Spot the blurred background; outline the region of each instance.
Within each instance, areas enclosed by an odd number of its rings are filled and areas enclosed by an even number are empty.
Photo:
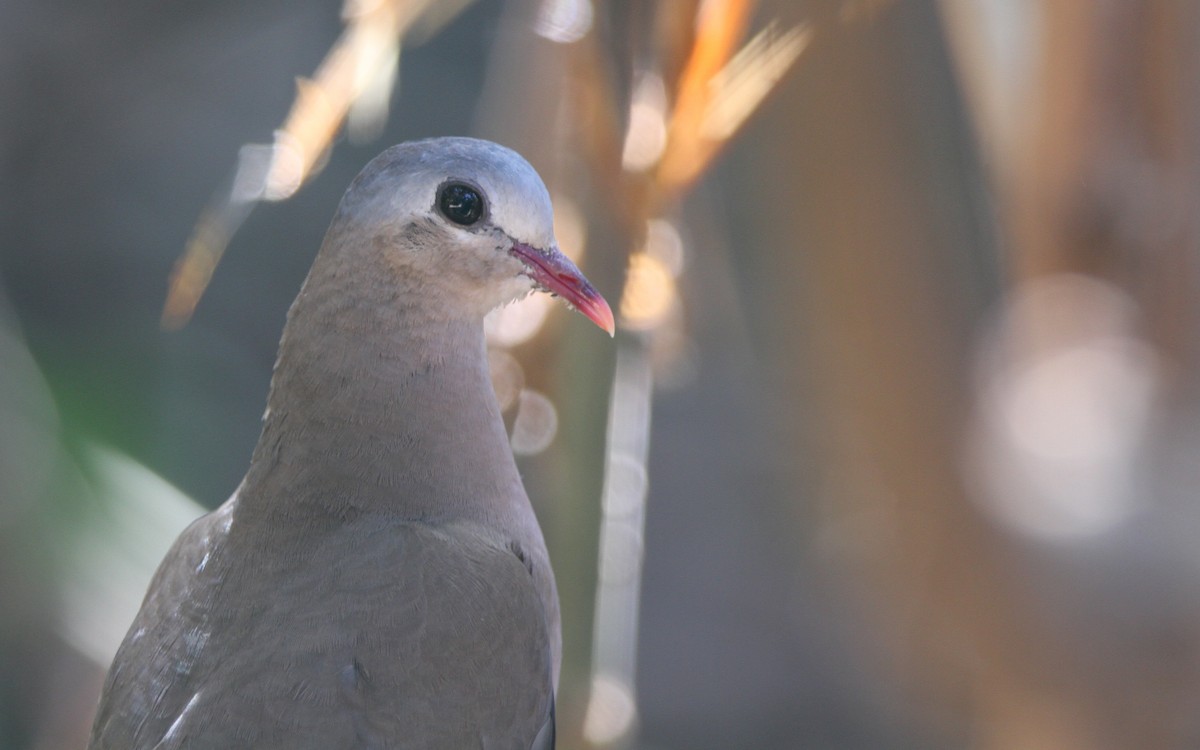
[[[544,176],[556,201],[557,236],[619,312],[615,342],[545,299],[507,308],[488,321],[493,375],[523,472],[547,536],[564,604],[565,661],[558,705],[560,748],[1200,748],[1200,380],[1197,258],[1200,4],[1178,1],[1041,3],[1030,0],[454,0],[110,0],[10,0],[0,5],[0,748],[82,748],[105,669],[163,552],[188,520],[225,500],[243,475],[257,434],[280,330],[342,191],[368,159],[395,141],[450,134],[486,136],[524,152]]]

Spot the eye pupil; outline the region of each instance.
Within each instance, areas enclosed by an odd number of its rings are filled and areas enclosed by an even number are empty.
[[[467,185],[459,183],[452,183],[442,188],[438,201],[439,210],[446,218],[455,223],[464,226],[469,226],[479,221],[482,216],[484,208],[484,200],[477,190]]]

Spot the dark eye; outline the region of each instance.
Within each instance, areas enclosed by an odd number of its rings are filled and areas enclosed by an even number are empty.
[[[446,218],[455,223],[464,226],[470,226],[479,221],[484,212],[484,200],[479,191],[468,185],[460,183],[450,183],[441,188],[438,198],[438,207],[440,211]]]

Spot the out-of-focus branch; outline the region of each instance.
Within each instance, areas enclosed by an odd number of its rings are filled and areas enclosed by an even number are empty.
[[[1197,387],[1195,337],[1180,330],[1196,320],[1195,226],[1197,53],[1191,39],[1200,11],[1185,3],[1153,2],[1139,4],[1045,3],[1033,107],[1027,107],[1024,133],[1009,140],[1019,166],[999,177],[1003,223],[1013,241],[1011,292],[984,283],[998,241],[972,196],[980,164],[957,156],[971,152],[951,80],[910,75],[943,66],[933,13],[900,3],[889,10],[889,36],[841,38],[809,59],[808,96],[824,105],[805,115],[800,148],[783,154],[780,178],[801,180],[807,200],[799,206],[801,233],[813,249],[812,259],[780,276],[809,279],[839,505],[832,514],[849,526],[865,518],[875,531],[858,550],[879,585],[884,625],[904,673],[921,676],[971,745],[987,748],[1174,748],[1195,742],[1188,704],[1197,689],[1196,600],[1192,554],[1166,549],[1160,484],[1140,466],[1170,464],[1149,451],[1171,433],[1154,431],[1176,417],[1161,410],[1163,394],[1178,404]],[[1164,374],[1174,371],[1187,383],[1174,393]],[[1142,560],[1151,545],[1160,557],[1150,566]],[[981,314],[989,306],[1001,311],[991,322]]]
[[[242,148],[234,176],[228,186],[218,191],[205,208],[172,274],[161,324],[170,329],[182,327],[191,317],[231,239],[259,200],[280,201],[292,195],[315,174],[348,119],[353,136],[372,137],[379,132],[387,116],[387,103],[395,82],[402,37],[424,18],[423,34],[429,34],[463,8],[468,0],[431,5],[430,0],[347,0],[343,13],[347,26],[311,79],[299,78],[293,106],[270,146],[248,145]]]
[[[1199,355],[1190,323],[1200,314],[1194,246],[1197,238],[1196,185],[1200,183],[1195,143],[1198,119],[1190,103],[1195,96],[1199,55],[1190,32],[1200,20],[1200,11],[1191,4],[1159,1],[1133,4],[1052,3],[1043,6],[1044,40],[1039,57],[1034,114],[1012,183],[1003,186],[1013,213],[1016,276],[1021,281],[1057,271],[1091,274],[1116,284],[1137,299],[1151,336],[1176,362],[1196,365]]]
[[[989,436],[983,501],[1007,529],[1026,536],[1074,530],[1111,555],[1119,545],[1155,546],[1169,563],[1153,568],[1141,565],[1136,552],[1122,559],[1125,579],[1080,600],[1112,602],[1102,618],[1074,612],[1035,618],[1037,640],[1015,653],[1014,683],[986,695],[996,720],[988,729],[991,743],[1023,729],[1033,746],[1175,748],[1194,743],[1180,710],[1198,688],[1196,675],[1180,671],[1180,663],[1195,664],[1200,647],[1196,636],[1172,638],[1172,656],[1161,652],[1163,632],[1195,632],[1196,600],[1190,596],[1145,594],[1179,575],[1172,563],[1192,571],[1189,555],[1162,545],[1161,525],[1172,525],[1167,486],[1153,475],[1172,466],[1165,445],[1174,441],[1200,384],[1196,374],[1200,359],[1194,331],[1198,310],[1196,187],[1200,182],[1195,140],[1200,129],[1194,100],[1200,84],[1200,57],[1194,41],[1200,10],[1195,4],[1154,0],[1142,3],[1042,3],[1041,32],[1031,89],[1034,95],[1014,171],[1001,183],[1013,245],[1014,288],[1004,312],[994,365],[1003,370],[980,395],[983,430]],[[1047,651],[1073,654],[1052,671],[1039,661]],[[1040,685],[1045,692],[1040,706],[1017,697]],[[1136,609],[1141,629],[1122,624],[1122,609]],[[1096,645],[1119,637],[1125,645],[1116,653]],[[994,415],[1002,415],[1020,439],[1008,438]],[[1063,570],[1046,566],[1040,578],[1065,577]]]
[[[663,4],[655,30],[651,58],[628,61],[635,77],[623,87],[609,78],[613,69],[596,30],[573,44],[574,127],[599,201],[593,201],[591,220],[606,247],[628,259],[628,271],[621,295],[617,369],[610,399],[589,695],[580,723],[564,724],[560,738],[565,746],[619,747],[630,742],[637,730],[636,655],[651,406],[656,366],[680,350],[685,328],[677,283],[687,249],[673,220],[686,189],[710,168],[719,148],[731,140],[805,49],[809,33],[802,27],[780,33],[773,23],[738,52],[755,4],[752,0],[713,0],[679,5]],[[618,101],[617,90],[630,90],[630,102]]]

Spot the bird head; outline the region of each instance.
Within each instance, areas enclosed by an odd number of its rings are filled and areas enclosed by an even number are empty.
[[[385,255],[387,263],[427,293],[439,295],[473,314],[482,314],[538,290],[558,295],[611,335],[615,326],[610,306],[558,246],[553,232],[553,212],[547,188],[531,165],[514,151],[487,141],[467,138],[439,138],[400,144],[385,151],[364,168],[344,197],[333,226],[354,224],[366,251]]]

